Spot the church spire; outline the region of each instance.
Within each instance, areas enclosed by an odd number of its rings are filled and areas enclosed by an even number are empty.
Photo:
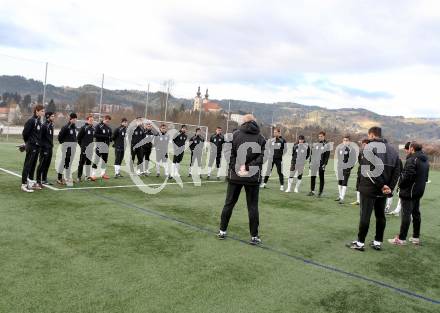
[[[200,87],[199,85],[197,93],[197,97],[200,97],[201,95]]]
[[[208,93],[208,89],[206,89],[205,98],[207,100],[208,100],[209,94]]]

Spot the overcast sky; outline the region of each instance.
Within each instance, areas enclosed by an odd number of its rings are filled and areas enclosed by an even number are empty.
[[[350,1],[310,1],[240,1],[132,1],[102,1],[0,0],[0,74],[18,74],[42,80],[44,75],[44,65],[30,60],[49,61],[48,82],[57,85],[77,86],[88,83],[100,84],[100,73],[105,73],[105,87],[110,88],[128,88],[145,89],[149,81],[153,90],[157,90],[163,80],[174,80],[173,93],[181,97],[193,97],[199,84],[203,90],[209,88],[211,97],[218,99],[237,99],[266,102],[292,101],[308,105],[320,105],[328,108],[361,107],[383,114],[392,115],[440,117],[440,1]]]

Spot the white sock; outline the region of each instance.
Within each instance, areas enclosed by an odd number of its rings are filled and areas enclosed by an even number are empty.
[[[101,176],[104,176],[106,172],[106,170],[105,169],[101,169]]]
[[[160,174],[160,162],[159,160],[156,164],[156,170],[157,174]]]
[[[361,192],[357,191],[357,202],[360,203],[360,193]]]
[[[288,183],[287,189],[290,190],[291,189],[292,181],[293,183],[293,178],[288,178],[287,184]]]
[[[400,213],[401,209],[401,202],[400,197],[396,208],[394,211],[396,213]]]
[[[302,181],[301,179],[297,179],[296,186],[295,185],[295,190],[297,190],[298,191]]]
[[[120,165],[114,165],[115,170],[115,174],[119,174],[120,172]]]
[[[92,168],[92,177],[95,177],[96,175],[96,169]]]
[[[342,186],[340,185],[338,185],[339,197],[341,200],[342,196]]]
[[[189,170],[189,174],[192,174],[192,167],[190,165]]]
[[[381,242],[375,240],[373,241],[374,245],[381,245]]]
[[[210,167],[208,167],[208,171],[207,176],[210,176],[211,174],[212,168]]]
[[[347,188],[346,186],[341,186],[341,194],[340,199],[343,200],[344,200]]]
[[[393,198],[391,197],[389,198],[387,198],[386,203],[386,207],[389,208],[391,207],[393,200]]]

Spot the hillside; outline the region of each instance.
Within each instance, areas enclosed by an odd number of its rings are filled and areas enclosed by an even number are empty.
[[[290,128],[296,127],[303,128],[308,126],[319,125],[324,129],[335,128],[348,132],[365,133],[367,129],[373,125],[378,125],[382,127],[387,136],[402,141],[409,139],[440,140],[440,119],[418,118],[405,118],[401,116],[383,116],[368,110],[348,108],[332,110],[316,106],[309,106],[292,102],[266,103],[251,102],[231,99],[231,111],[253,112],[258,119],[266,123],[271,123],[273,117],[274,122]],[[17,92],[21,97],[29,93],[34,100],[44,91],[42,82],[18,76],[0,76],[0,94],[7,92],[13,93]],[[97,103],[99,101],[100,90],[98,86],[87,85],[77,88],[53,86],[49,84],[46,89],[47,93],[47,99],[53,99],[58,103],[75,103],[82,94],[94,95]],[[104,89],[103,102],[109,104],[118,104],[143,108],[146,102],[146,92],[136,90],[114,90]],[[164,95],[160,92],[151,92],[149,100],[151,110],[159,111],[163,107]],[[186,99],[176,98],[171,95],[169,99],[169,108],[180,106],[190,108],[192,104],[192,99]],[[223,109],[227,110],[229,100],[211,100],[218,102]]]

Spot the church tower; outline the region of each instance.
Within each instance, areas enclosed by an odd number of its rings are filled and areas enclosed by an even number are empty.
[[[202,101],[200,89],[200,85],[198,88],[198,90],[196,96],[194,99],[193,106],[193,111],[197,111],[201,110],[202,105]]]

